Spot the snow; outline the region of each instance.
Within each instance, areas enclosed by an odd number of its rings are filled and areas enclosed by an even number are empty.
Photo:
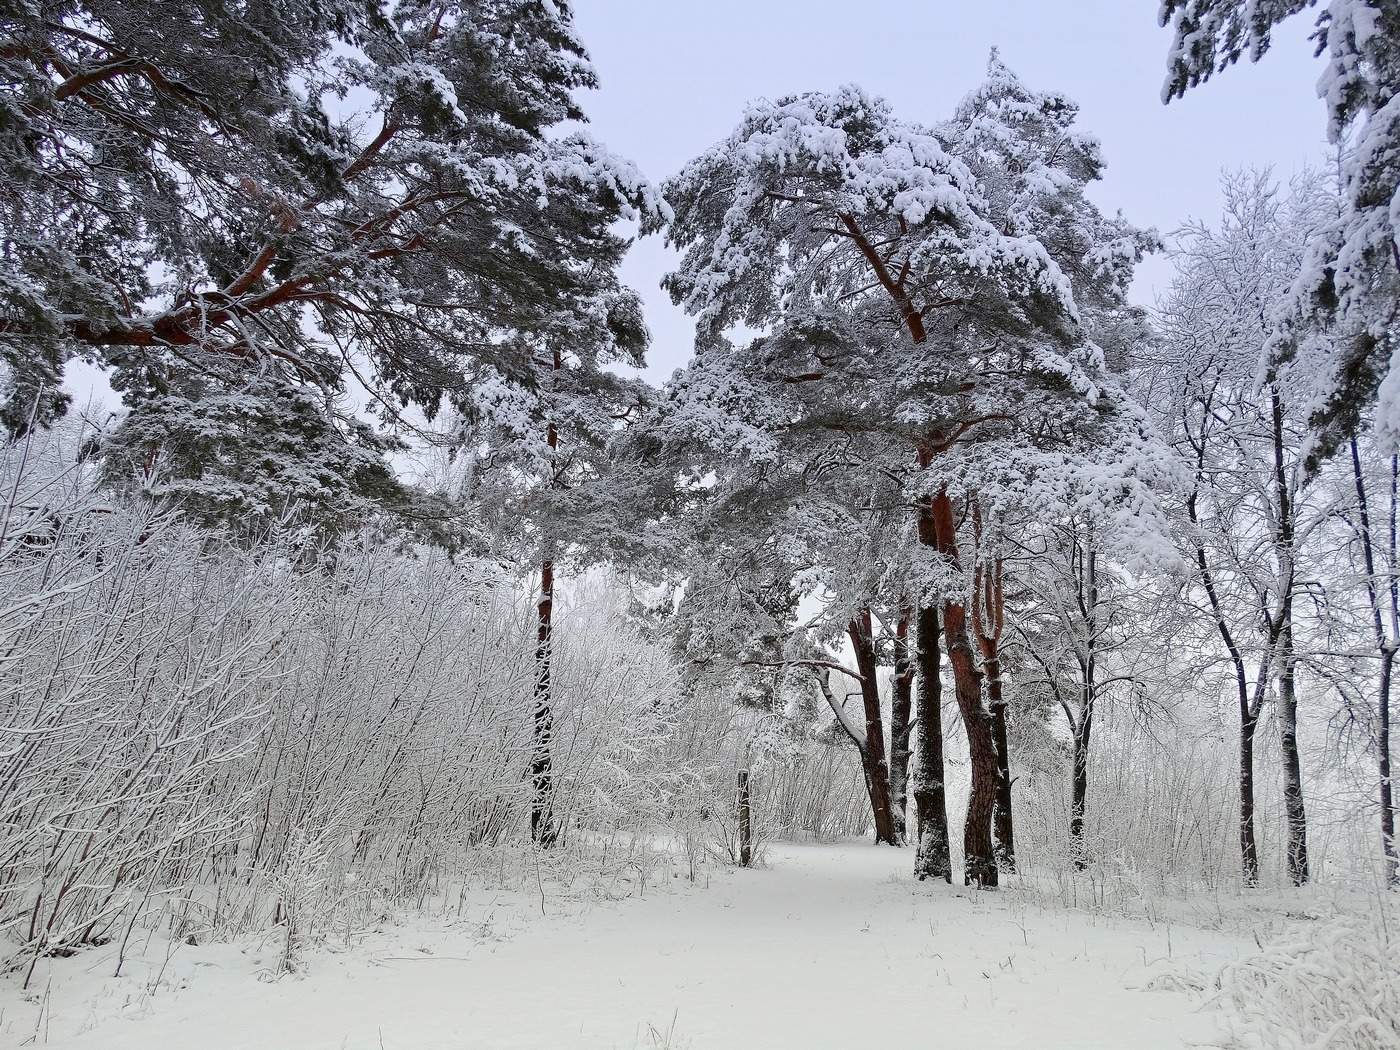
[[[258,979],[278,954],[275,945],[179,946],[169,958],[158,944],[121,979],[111,979],[109,948],[46,962],[34,985],[36,1002],[22,1001],[13,974],[0,987],[0,1044],[17,1045],[37,1030],[39,1043],[76,1050],[163,1050],[197,1045],[203,1050],[454,1050],[528,1048],[842,1048],[869,1045],[1140,1050],[1219,1044],[1220,1026],[1205,997],[1220,967],[1256,950],[1251,937],[1037,906],[1029,894],[981,892],[911,880],[912,852],[862,843],[768,846],[765,869],[717,869],[693,887],[680,872],[621,902],[555,892],[476,890],[439,920],[420,919],[366,939],[352,951],[310,953],[302,970],[272,982]],[[144,993],[156,973],[163,973],[158,994]]]

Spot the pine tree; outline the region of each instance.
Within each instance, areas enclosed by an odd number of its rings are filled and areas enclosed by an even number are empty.
[[[898,696],[910,686],[909,667],[897,668],[891,687],[890,745],[887,749],[880,665],[908,659],[899,655],[899,603],[908,555],[898,533],[909,531],[897,483],[873,464],[852,465],[858,447],[847,447],[844,462],[831,460],[825,435],[817,428],[806,441],[797,430],[765,436],[780,443],[777,454],[740,455],[723,438],[730,428],[698,426],[698,376],[694,369],[680,375],[630,441],[632,455],[646,447],[650,456],[637,458],[637,471],[658,478],[671,529],[663,559],[684,590],[674,626],[684,657],[711,689],[724,689],[752,707],[762,707],[799,733],[824,730],[811,708],[825,707],[860,759],[877,843],[903,843],[902,775],[907,766],[909,704]],[[686,485],[683,506],[664,500],[676,477],[704,478],[699,485]],[[737,422],[760,404],[726,404],[724,419]]]
[[[965,105],[961,119],[933,129],[899,120],[885,103],[854,88],[754,104],[732,136],[695,160],[664,190],[676,213],[668,235],[685,252],[681,268],[667,279],[672,295],[700,318],[697,363],[706,391],[727,387],[747,402],[749,427],[772,434],[763,453],[781,465],[794,435],[820,435],[831,450],[868,446],[855,462],[900,463],[906,491],[919,508],[917,537],[934,557],[914,575],[920,602],[936,601],[973,762],[973,788],[965,830],[965,879],[986,886],[997,882],[990,828],[1001,779],[993,720],[984,696],[982,665],[972,645],[969,594],[978,568],[967,509],[977,501],[992,516],[1042,478],[1045,493],[1102,443],[1148,447],[1150,427],[1115,388],[1091,331],[1115,336],[1142,323],[1120,304],[1134,261],[1153,239],[1116,220],[1102,220],[1083,199],[1082,187],[1098,170],[1096,147],[1070,129],[1075,108],[1058,96],[1013,97],[1023,90],[994,58],[991,87]],[[982,134],[1001,138],[988,121],[1002,121],[1029,162],[1011,180],[983,186],[973,168],[1006,169]],[[1097,495],[1107,506],[1145,482],[1140,455],[1105,469]],[[739,323],[770,333],[741,349],[719,337]],[[1052,224],[1068,271],[1039,238],[1039,224]],[[1085,285],[1087,310],[1075,304],[1075,278]]]
[[[571,264],[597,232],[569,228],[578,218],[569,198],[585,192],[626,211],[646,193],[638,173],[584,136],[549,134],[561,122],[583,117],[573,93],[595,82],[566,5],[517,0],[396,4],[390,13],[365,0],[229,5],[210,0],[175,0],[152,19],[149,5],[125,0],[53,0],[16,9],[6,19],[0,67],[9,85],[0,155],[11,176],[4,189],[0,332],[10,368],[7,426],[25,417],[41,383],[51,389],[68,357],[79,353],[108,368],[132,412],[117,443],[139,461],[160,462],[186,501],[198,494],[202,453],[189,394],[236,403],[247,420],[293,414],[312,449],[345,445],[346,465],[322,474],[327,499],[374,500],[385,475],[350,465],[376,449],[339,395],[351,389],[393,426],[411,405],[430,417],[445,403],[466,406],[479,368],[498,366],[512,333],[540,327],[546,315],[591,295],[590,280]],[[242,475],[224,475],[201,514],[263,505],[263,490],[297,473],[264,426],[227,426],[224,438],[245,442]],[[63,407],[50,393],[46,416]]]

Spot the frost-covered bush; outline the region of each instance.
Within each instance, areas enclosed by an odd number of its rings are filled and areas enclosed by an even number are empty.
[[[482,853],[514,840],[526,824],[534,631],[529,596],[497,567],[428,550],[404,552],[367,535],[326,550],[293,523],[250,545],[98,497],[69,449],[52,437],[1,452],[5,498],[0,507],[0,936],[9,964],[29,968],[40,956],[118,940],[157,920],[182,940],[283,926],[289,963],[299,946],[376,914],[371,904],[413,906],[446,893]],[[687,716],[669,660],[631,627],[618,591],[601,578],[560,599],[555,652],[557,801],[566,847],[585,849],[618,831],[641,843],[675,817],[688,778],[712,747],[703,735],[682,750],[676,728]]]
[[[775,838],[826,841],[867,834],[873,824],[858,754],[844,741],[808,740],[767,762],[755,779],[755,809],[771,827]]]
[[[1241,893],[1237,781],[1237,742],[1219,715],[1192,705],[1145,723],[1127,712],[1107,712],[1101,718],[1088,768],[1089,784],[1084,843],[1085,870],[1075,869],[1075,846],[1068,832],[1071,815],[1068,747],[1049,735],[1038,749],[1013,750],[1018,856],[1028,877],[1023,886],[1073,906],[1107,907],[1137,913],[1162,897],[1209,899]],[[1304,780],[1308,799],[1310,851],[1317,880],[1352,893],[1373,885],[1381,872],[1371,799],[1343,791],[1337,776],[1346,764],[1322,745],[1327,738],[1326,710],[1313,710],[1303,722],[1304,751]],[[1260,728],[1256,790],[1260,885],[1269,890],[1288,886],[1277,724],[1267,716]]]
[[[1030,870],[1052,875],[1066,887],[1086,881],[1101,883],[1101,894],[1212,892],[1237,885],[1239,862],[1234,811],[1232,748],[1228,740],[1177,725],[1164,740],[1125,719],[1104,718],[1089,766],[1089,795],[1083,849],[1087,876],[1079,878],[1075,870],[1075,846],[1068,833],[1071,815],[1068,756],[1027,769],[1017,787],[1019,852]]]
[[[1400,1044],[1400,970],[1395,963],[1400,950],[1400,903],[1391,895],[1366,914],[1347,914],[1322,921],[1295,925],[1258,953],[1227,968],[1221,975],[1222,997],[1227,1026],[1236,1045],[1247,1050],[1388,1050]]]

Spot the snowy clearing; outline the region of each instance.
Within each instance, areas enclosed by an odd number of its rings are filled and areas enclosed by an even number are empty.
[[[37,1043],[86,1050],[158,1050],[189,1046],[194,1031],[203,1050],[406,1050],[537,1048],[833,1048],[867,1044],[1065,1048],[1170,1048],[1217,1044],[1219,1026],[1207,993],[1220,967],[1255,947],[1248,936],[1034,907],[1013,892],[1000,895],[911,880],[911,852],[854,844],[770,846],[768,869],[717,869],[707,889],[675,878],[671,890],[615,903],[546,898],[547,916],[527,894],[479,894],[460,921],[400,928],[348,954],[315,953],[303,973],[264,984],[256,973],[276,952],[219,945],[179,949],[167,965],[162,949],[117,980],[101,977],[111,960],[105,948],[50,962],[52,977],[35,980],[37,994],[65,1004],[41,1023]],[[38,1005],[21,1002],[14,981],[4,988],[3,1040],[15,1046],[33,1035]],[[144,994],[150,972],[165,966],[164,986],[154,997]]]

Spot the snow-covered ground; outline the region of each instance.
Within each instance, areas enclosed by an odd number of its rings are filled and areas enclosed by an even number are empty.
[[[352,951],[311,953],[302,972],[267,981],[276,946],[216,945],[155,950],[115,980],[108,948],[46,963],[24,1001],[12,976],[0,989],[0,1045],[35,1044],[89,1050],[474,1050],[662,1047],[725,1050],[875,1046],[1138,1050],[1219,1045],[1219,1027],[1208,997],[1219,967],[1256,947],[1245,935],[1030,906],[1025,895],[976,892],[911,881],[911,852],[857,844],[770,846],[767,869],[714,871],[707,887],[679,880],[623,901],[551,897],[516,893],[475,894],[457,919],[416,922],[360,941]]]

